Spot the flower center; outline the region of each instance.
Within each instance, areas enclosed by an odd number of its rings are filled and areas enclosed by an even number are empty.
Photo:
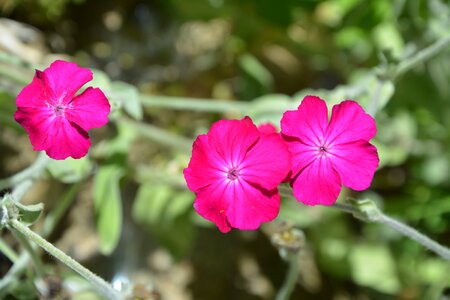
[[[328,149],[325,145],[321,145],[320,147],[319,145],[318,151],[319,149],[319,154],[323,156],[327,155],[328,152],[329,154]]]
[[[227,174],[227,178],[231,180],[235,180],[238,179],[239,175],[239,170],[235,168],[231,168],[228,172]]]
[[[54,108],[54,112],[56,116],[59,116],[63,115],[65,110],[65,106],[62,104],[57,104]]]

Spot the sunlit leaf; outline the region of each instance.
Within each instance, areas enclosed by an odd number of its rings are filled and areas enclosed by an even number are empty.
[[[121,234],[122,220],[122,207],[119,183],[119,181],[124,172],[120,166],[116,165],[106,165],[99,168],[94,181],[93,191],[94,205],[96,216],[96,224],[100,242],[100,251],[106,255],[110,254],[116,247]]]

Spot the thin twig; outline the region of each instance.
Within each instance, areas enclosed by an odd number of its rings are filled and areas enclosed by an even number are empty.
[[[292,255],[289,260],[289,267],[288,272],[282,286],[278,292],[275,299],[278,300],[289,300],[291,295],[294,290],[299,276],[300,271],[299,256],[297,252],[296,254],[292,254]]]
[[[122,299],[120,293],[113,288],[110,284],[84,267],[79,263],[54,246],[39,235],[32,231],[26,226],[17,220],[14,219],[9,221],[9,226],[23,234],[26,238],[32,241],[38,245],[50,254],[83,277],[90,283],[103,295],[109,299],[114,300],[118,300]]]

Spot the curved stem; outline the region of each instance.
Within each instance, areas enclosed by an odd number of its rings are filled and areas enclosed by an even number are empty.
[[[41,152],[35,162],[31,165],[25,169],[18,173],[8,178],[0,180],[0,190],[17,185],[18,184],[31,178],[36,178],[42,173],[50,159],[45,153]]]
[[[450,46],[450,34],[444,38],[437,41],[433,44],[423,49],[418,52],[413,56],[405,60],[398,65],[394,74],[394,79],[396,79],[403,74],[421,63],[423,63],[449,46]]]
[[[12,228],[12,231],[17,239],[20,243],[25,249],[30,256],[34,264],[35,272],[36,270],[36,275],[40,278],[44,277],[45,272],[44,271],[44,267],[41,260],[29,242],[20,231],[15,229],[16,228]]]
[[[189,110],[205,112],[213,112],[220,113],[232,111],[236,111],[241,112],[247,109],[248,105],[244,103],[236,101],[232,101],[215,99],[212,102],[211,99],[204,99],[181,97],[160,96],[156,96],[140,95],[140,99],[143,106],[152,107],[159,107],[172,109],[177,110]]]
[[[114,289],[110,284],[84,267],[79,263],[34,232],[17,220],[9,220],[9,226],[18,231],[24,235],[27,239],[31,240],[53,256],[69,267],[83,277],[89,282],[103,295],[109,299],[116,300],[122,299],[119,292]]]
[[[362,219],[370,222],[378,222],[383,224],[397,231],[407,237],[421,244],[428,249],[446,260],[450,260],[450,249],[442,245],[441,245],[415,229],[392,218],[386,215],[377,208],[377,218],[373,219]],[[356,218],[356,216],[360,216],[366,213],[357,209],[354,205],[335,203],[332,207],[336,208],[347,213],[352,213]],[[361,219],[360,217],[357,219]]]
[[[433,252],[437,254],[446,260],[450,260],[450,250],[444,246],[443,246],[431,239],[426,236],[415,229],[404,224],[386,215],[382,214],[379,222],[384,224],[421,244],[428,249]]]
[[[275,299],[278,300],[289,300],[291,295],[295,288],[299,275],[300,269],[299,260],[299,256],[298,254],[294,254],[290,257],[289,262],[289,267],[288,272],[282,286],[278,292]]]
[[[50,235],[55,226],[56,226],[75,198],[76,193],[81,185],[81,181],[78,184],[72,185],[70,189],[64,197],[58,203],[55,209],[52,210],[47,216],[42,227],[41,236],[45,238]],[[0,299],[2,298],[8,287],[12,282],[16,281],[18,277],[22,274],[28,263],[30,257],[27,251],[23,251],[3,278],[0,279]],[[33,249],[37,246],[32,245]]]
[[[0,252],[4,254],[10,261],[14,263],[18,260],[18,256],[12,248],[1,238],[0,239]]]
[[[128,118],[121,118],[120,121],[131,125],[137,129],[143,136],[148,138],[160,144],[175,148],[189,151],[193,145],[191,140],[173,133],[149,124],[144,123],[135,121]]]

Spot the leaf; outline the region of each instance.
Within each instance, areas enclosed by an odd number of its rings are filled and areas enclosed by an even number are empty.
[[[34,204],[30,205],[24,205],[20,203],[15,201],[11,201],[12,204],[18,209],[19,217],[20,222],[27,226],[30,226],[36,222],[39,218],[42,212],[44,207],[43,203]]]
[[[110,89],[112,98],[117,100],[120,102],[121,106],[124,110],[126,112],[132,117],[137,120],[142,120],[143,116],[143,111],[141,103],[139,97],[139,93],[136,87],[127,83],[119,81],[115,81],[112,85]]]
[[[382,292],[394,294],[400,289],[400,283],[396,275],[395,262],[388,249],[384,246],[377,244],[360,244],[351,246],[351,252],[349,257],[352,273],[353,280],[358,284],[365,286],[367,286]]]
[[[110,254],[117,246],[121,234],[122,220],[122,207],[119,183],[120,178],[123,176],[124,172],[120,166],[116,165],[108,165],[100,167],[95,177],[93,189],[94,206],[96,214],[96,226],[100,241],[100,251],[106,255]]]
[[[86,157],[79,159],[75,159],[69,158],[65,160],[51,160],[48,165],[48,169],[52,176],[57,179],[64,183],[73,183],[78,182],[85,178],[92,172],[93,166],[92,162],[90,161],[88,157]]]
[[[139,189],[136,198],[134,202],[132,211],[134,219],[139,222],[148,224],[152,224],[157,223],[161,220],[168,201],[173,194],[172,190],[168,185],[162,184],[143,184]]]

